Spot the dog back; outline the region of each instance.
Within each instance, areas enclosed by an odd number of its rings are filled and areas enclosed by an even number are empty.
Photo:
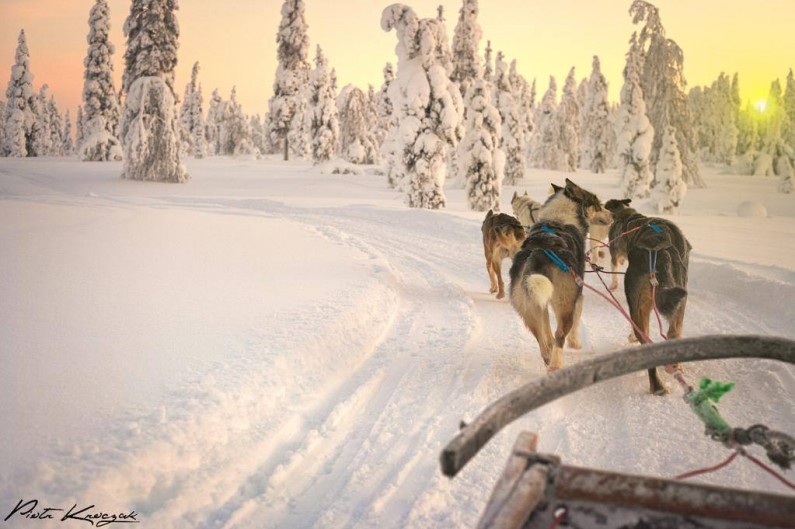
[[[556,262],[556,256],[564,266],[575,272],[579,277],[583,277],[585,267],[584,236],[576,226],[557,222],[546,221],[535,224],[531,229],[520,250],[515,257],[510,272],[512,286],[520,281],[520,277],[534,273],[542,273],[550,277],[555,268],[566,272]]]

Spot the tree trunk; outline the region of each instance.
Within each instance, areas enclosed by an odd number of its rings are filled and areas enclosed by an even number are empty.
[[[289,140],[287,136],[285,136],[284,145],[284,161],[289,161]]]

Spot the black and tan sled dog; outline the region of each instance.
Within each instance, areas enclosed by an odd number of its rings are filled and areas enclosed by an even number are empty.
[[[501,299],[505,296],[504,287],[501,271],[501,261],[507,257],[513,258],[520,247],[525,237],[525,229],[516,218],[504,213],[495,214],[493,210],[489,210],[482,224],[483,243],[487,269],[490,281],[490,293],[497,293],[497,298]]]
[[[565,187],[553,186],[554,192],[538,212],[537,222],[533,225],[519,252],[515,255],[510,272],[510,297],[512,305],[537,340],[543,360],[551,371],[562,367],[562,350],[565,343],[576,350],[581,347],[578,328],[583,304],[581,279],[585,268],[585,237],[589,227],[589,219],[603,210],[599,198],[566,179]],[[557,328],[553,337],[548,309],[550,304],[555,312]]]
[[[681,338],[687,296],[688,262],[692,247],[679,228],[673,223],[664,219],[644,216],[629,206],[631,199],[606,201],[605,207],[613,214],[614,220],[609,232],[611,261],[613,273],[625,259],[628,263],[624,281],[624,288],[632,321],[649,337],[651,313],[656,303],[657,310],[669,323],[667,339]],[[649,370],[650,391],[654,394],[665,394],[666,389],[657,376],[656,367]],[[641,335],[633,328],[629,339],[643,341]],[[617,288],[617,275],[613,274],[611,289]],[[656,294],[652,300],[653,287]]]

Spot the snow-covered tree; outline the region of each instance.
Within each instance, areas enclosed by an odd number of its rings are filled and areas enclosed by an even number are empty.
[[[535,91],[523,76],[517,73],[517,62],[514,58],[511,62],[509,76],[510,82],[513,89],[513,95],[518,107],[520,120],[524,133],[524,142],[525,158],[528,158],[530,150],[531,136],[533,135],[535,127],[534,117]]]
[[[525,123],[522,119],[519,106],[513,94],[514,90],[510,82],[508,65],[504,59],[502,52],[498,52],[495,65],[495,75],[496,105],[501,118],[502,130],[502,142],[500,146],[505,155],[505,183],[512,186],[525,177],[526,171],[525,146],[526,148]]]
[[[89,16],[88,50],[84,62],[84,80],[82,97],[83,103],[83,127],[81,140],[78,146],[81,159],[85,161],[99,161],[122,160],[122,149],[119,137],[120,113],[119,102],[113,79],[114,71],[112,59],[115,48],[109,40],[110,24],[110,14],[107,0],[96,0]]]
[[[78,105],[75,121],[76,134],[75,141],[75,147],[78,148],[82,144],[85,137],[84,130],[84,121],[83,114],[82,105]]]
[[[466,95],[469,84],[482,76],[481,61],[478,50],[482,35],[482,31],[477,19],[479,11],[478,0],[463,0],[453,38],[452,44],[453,62],[454,66],[451,78],[458,86],[461,93]]]
[[[608,86],[605,78],[601,71],[599,58],[594,56],[592,66],[592,73],[589,79],[583,115],[583,145],[581,161],[581,166],[590,170],[595,173],[604,173],[607,168],[611,154],[609,150],[609,140],[611,124],[609,120],[610,106],[607,95]]]
[[[237,156],[258,156],[259,152],[255,148],[251,139],[251,133],[249,121],[236,97],[236,87],[233,87],[229,99],[223,106],[224,113],[220,128],[220,150],[219,154]]]
[[[616,149],[619,160],[620,187],[624,198],[648,198],[651,179],[650,159],[654,130],[646,113],[646,108],[640,81],[640,50],[637,43],[637,35],[633,34],[623,74],[624,83],[620,95],[620,104],[616,116]]]
[[[48,154],[55,156],[62,156],[65,154],[63,150],[63,142],[64,122],[61,114],[57,107],[54,97],[50,97],[47,107],[48,108],[50,125],[50,150]]]
[[[383,71],[383,76],[384,80],[382,86],[375,95],[376,125],[374,133],[378,141],[379,147],[379,152],[381,152],[386,148],[385,146],[389,132],[392,127],[393,106],[388,94],[389,86],[395,78],[393,68],[391,63],[387,63]]]
[[[269,102],[269,134],[273,143],[283,142],[285,161],[292,154],[302,158],[309,154],[309,135],[306,129],[304,114],[308,107],[308,95],[305,89],[309,81],[310,65],[307,59],[309,46],[308,29],[305,19],[305,0],[284,0],[281,10],[281,20],[276,40],[278,61],[274,84],[274,93]]]
[[[469,207],[476,211],[499,210],[505,155],[500,147],[503,128],[499,112],[492,102],[491,84],[482,79],[476,79],[470,86],[466,100],[466,133],[462,141],[459,156],[459,164],[464,182]]]
[[[209,155],[221,155],[221,128],[224,117],[224,109],[225,103],[218,93],[218,89],[214,89],[210,99],[208,111],[205,123],[205,139]]]
[[[645,51],[642,61],[641,85],[647,105],[649,118],[655,130],[664,131],[670,125],[676,130],[678,143],[683,165],[683,178],[687,184],[697,187],[706,187],[700,175],[694,150],[695,143],[690,114],[687,103],[686,82],[683,72],[684,52],[674,40],[667,38],[659,14],[658,8],[644,0],[633,0],[630,10],[634,23],[644,22],[644,26],[641,31],[638,44]],[[656,166],[662,141],[662,137],[655,137],[652,147],[652,164]]]
[[[676,131],[670,126],[664,131],[660,156],[657,163],[656,174],[657,182],[652,192],[652,200],[659,213],[670,214],[676,213],[687,191],[687,186],[683,179],[683,166],[678,148],[676,137]]]
[[[340,154],[346,160],[355,164],[373,164],[378,162],[378,148],[375,140],[371,133],[368,118],[367,97],[362,90],[349,84],[343,91],[341,95],[340,108]]]
[[[449,55],[449,47],[443,25],[437,19],[419,19],[411,8],[402,4],[393,4],[382,11],[381,26],[385,31],[395,30],[398,38],[396,50],[398,61],[397,77],[388,90],[393,101],[400,141],[403,147],[399,149],[398,172],[403,175],[402,184],[408,206],[435,209],[445,206],[443,186],[446,175],[447,150],[456,146],[463,134],[463,102],[459,91],[450,79],[452,63],[444,58]]]
[[[0,157],[5,156],[4,152],[5,138],[5,124],[2,120],[5,114],[5,110],[6,106],[5,101],[0,99]]]
[[[317,46],[315,61],[315,69],[311,72],[310,87],[309,111],[306,115],[312,143],[312,158],[315,163],[321,163],[329,160],[335,156],[340,133],[339,128],[338,110],[327,60],[322,51],[321,47]]]
[[[5,132],[4,144],[1,151],[5,156],[16,157],[33,156],[35,152],[34,147],[34,132],[36,117],[35,111],[37,96],[32,87],[33,76],[30,72],[29,65],[29,54],[24,30],[21,30],[18,39],[18,43],[15,54],[15,63],[11,69],[11,75],[6,94],[6,102],[2,122]]]
[[[560,150],[560,130],[556,123],[557,103],[557,85],[554,77],[550,75],[549,86],[542,99],[538,112],[538,133],[533,154],[533,163],[536,167],[548,169],[555,169],[559,166],[564,155]]]
[[[124,31],[127,41],[123,79],[123,90],[126,95],[121,124],[121,138],[124,149],[124,160],[122,177],[127,179],[169,182],[186,182],[189,177],[180,160],[179,126],[176,109],[176,100],[173,89],[174,71],[177,61],[179,29],[176,17],[177,0],[133,0],[130,13],[124,25]]]
[[[34,156],[45,156],[49,155],[52,148],[51,121],[51,117],[48,106],[50,97],[48,84],[43,84],[36,98],[33,107],[36,118],[32,132],[33,138],[33,149],[31,154]]]
[[[788,144],[791,148],[795,149],[795,77],[790,67],[786,80],[786,87],[783,96],[782,105],[784,113],[786,117],[786,125],[782,135],[784,142]]]
[[[579,157],[579,118],[580,112],[577,100],[575,71],[572,67],[565,82],[560,103],[554,117],[555,126],[558,130],[558,145],[555,151],[558,157],[552,159],[552,169],[562,171],[573,172],[577,169]]]
[[[203,97],[200,83],[198,82],[199,62],[193,64],[190,81],[186,86],[181,108],[179,113],[181,129],[181,135],[184,153],[188,153],[196,158],[203,158],[207,152],[207,147],[205,139],[205,127],[203,113]]]
[[[492,55],[493,51],[491,46],[491,42],[489,39],[485,50],[483,72],[483,78],[488,82],[493,82],[494,70]]]
[[[64,156],[71,156],[74,152],[74,143],[72,135],[72,122],[70,112],[67,108],[64,119],[64,126],[62,136],[62,151]]]

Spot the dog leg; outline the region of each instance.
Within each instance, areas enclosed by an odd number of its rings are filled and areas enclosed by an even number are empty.
[[[556,306],[556,317],[558,324],[555,334],[555,344],[552,350],[549,367],[549,371],[553,371],[563,367],[562,351],[566,338],[572,329],[574,310],[569,311],[559,310]]]
[[[677,310],[672,317],[670,321],[667,335],[669,339],[673,339],[680,338],[682,334],[682,328],[685,311],[686,299],[683,299]]]
[[[503,280],[501,272],[501,260],[498,256],[498,258],[492,260],[492,266],[498,282],[497,299],[501,299],[505,297],[504,286]]]
[[[567,338],[567,344],[570,348],[578,350],[582,348],[580,337],[580,321],[583,309],[584,297],[580,295],[575,305],[573,316],[573,324],[570,332]]]
[[[486,263],[487,271],[489,275],[490,284],[490,288],[489,292],[494,293],[498,291],[498,287],[493,267],[492,260],[488,254],[486,258]]]
[[[614,273],[619,269],[619,259],[616,257],[611,257],[611,272],[613,272],[611,278],[611,283],[609,287],[610,290],[616,290],[618,287],[618,274]]]
[[[642,290],[638,301],[638,305],[632,313],[632,318],[635,323],[643,332],[648,338],[650,331],[650,317],[652,309],[651,288]],[[656,368],[651,368],[647,370],[650,387],[650,393],[654,395],[661,396],[668,393],[667,389],[660,379]],[[637,340],[643,342],[644,338],[635,330]]]

